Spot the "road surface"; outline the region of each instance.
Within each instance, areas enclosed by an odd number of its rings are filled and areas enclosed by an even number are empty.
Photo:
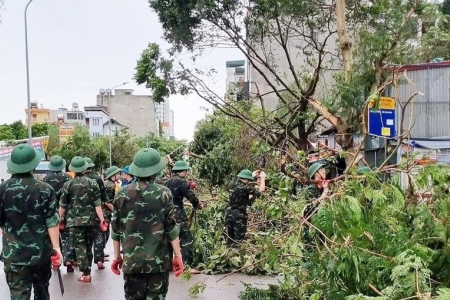
[[[268,284],[277,282],[276,278],[255,276],[247,276],[243,274],[233,274],[217,282],[215,281],[224,276],[222,275],[208,276],[204,275],[193,275],[189,281],[174,277],[172,272],[169,283],[169,290],[167,300],[184,300],[192,299],[227,300],[238,299],[239,292],[244,289],[242,282],[248,283],[263,288]],[[92,283],[81,283],[76,280],[82,274],[77,270],[73,273],[66,273],[66,267],[61,267],[62,278],[64,283],[65,289],[64,299],[61,296],[57,274],[54,270],[50,283],[50,289],[52,300],[69,299],[98,300],[114,300],[124,299],[122,274],[118,276],[112,273],[110,269],[110,262],[105,262],[106,268],[103,270],[98,270],[97,265],[93,266],[92,279]],[[5,300],[9,299],[9,291],[3,270],[3,265],[0,261],[0,299]],[[204,281],[206,285],[205,291],[201,294],[195,297],[189,296],[189,288],[199,281]],[[112,243],[109,241],[106,252],[112,256]]]

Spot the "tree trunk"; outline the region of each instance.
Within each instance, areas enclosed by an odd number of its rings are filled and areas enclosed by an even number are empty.
[[[345,0],[336,0],[336,11],[337,27],[338,41],[340,46],[341,52],[343,58],[343,62],[345,73],[345,77],[348,81],[351,71],[353,62],[352,49],[352,44],[348,32],[346,24],[346,14],[345,16],[346,5]]]

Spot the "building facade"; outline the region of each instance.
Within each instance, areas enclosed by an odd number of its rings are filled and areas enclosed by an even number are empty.
[[[31,117],[31,123],[34,124],[38,124],[50,122],[50,109],[44,108],[42,103],[40,109],[38,106],[38,102],[32,102],[30,103]],[[25,121],[26,119],[26,124],[28,124],[28,109],[25,109],[26,116]]]
[[[85,121],[86,127],[89,131],[92,137],[97,137],[101,136],[106,135],[104,129],[104,125],[109,119],[109,115],[106,107],[98,106],[90,106],[84,107],[84,111]]]
[[[174,139],[175,138],[174,129],[174,111],[170,109],[169,112],[169,137]]]
[[[108,107],[109,116],[122,126],[129,127],[131,135],[142,137],[150,134],[154,134],[158,131],[155,120],[156,120],[156,113],[155,104],[151,96],[145,95],[134,95],[132,89],[114,89],[114,95],[101,94],[97,95],[97,106]],[[109,101],[111,105],[107,105]]]

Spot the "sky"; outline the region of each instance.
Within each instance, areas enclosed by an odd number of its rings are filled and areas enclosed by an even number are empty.
[[[75,101],[82,107],[96,104],[96,96],[101,88],[110,88],[125,82],[131,82],[123,87],[134,89],[134,94],[150,95],[151,91],[142,86],[138,86],[133,80],[134,69],[142,51],[152,42],[159,43],[164,50],[170,46],[162,39],[163,32],[157,16],[149,6],[147,0],[33,0],[28,9],[28,35],[31,100],[43,104],[44,108],[56,109],[62,106],[70,108]],[[27,101],[24,10],[29,0],[5,0],[3,10],[0,10],[1,19],[0,30],[0,124],[13,122],[20,119],[25,122],[25,112]],[[175,138],[191,140],[194,132],[196,122],[202,119],[206,113],[203,107],[212,108],[206,102],[195,95],[185,97],[173,96],[169,100],[175,116]],[[225,64],[227,60],[243,59],[243,55],[237,49],[217,49],[196,60],[197,67],[213,67],[217,72],[214,82],[208,82],[220,96],[225,93],[226,71]],[[186,63],[189,58],[185,56]]]

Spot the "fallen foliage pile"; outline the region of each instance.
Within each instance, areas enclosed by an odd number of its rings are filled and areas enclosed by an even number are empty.
[[[430,166],[424,169],[413,184],[417,187],[427,187],[433,191],[433,201],[418,201],[412,191],[402,191],[396,180],[380,182],[376,173],[368,174],[362,178],[345,180],[333,185],[333,194],[323,202],[310,221],[301,218],[306,203],[302,194],[297,195],[297,199],[291,199],[292,180],[280,174],[271,174],[273,189],[257,200],[249,210],[249,228],[246,240],[239,250],[225,247],[223,215],[228,199],[227,191],[219,191],[214,200],[210,200],[203,211],[198,212],[193,230],[195,241],[195,258],[203,272],[209,274],[228,273],[237,271],[249,274],[283,274],[284,280],[277,286],[272,286],[267,290],[261,290],[248,286],[240,297],[247,300],[264,299],[311,299],[354,300],[375,299],[379,300],[422,299],[450,299],[450,290],[446,289],[450,282],[449,238],[450,234],[450,196],[444,184],[449,181],[448,168]],[[303,238],[306,223],[314,240],[307,246]]]

